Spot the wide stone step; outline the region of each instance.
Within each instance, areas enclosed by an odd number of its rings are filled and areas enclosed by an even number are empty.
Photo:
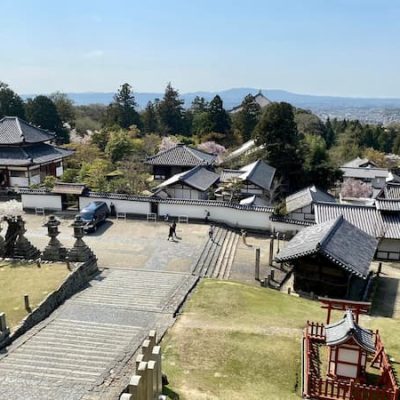
[[[59,380],[89,384],[93,384],[97,379],[96,377],[80,376],[76,376],[71,374],[67,374],[48,371],[42,371],[38,372],[25,370],[25,368],[17,369],[13,366],[7,366],[0,364],[0,374],[10,376],[26,379],[39,378],[39,382],[41,382],[45,379],[55,380]],[[0,398],[3,399],[3,398],[0,391]]]

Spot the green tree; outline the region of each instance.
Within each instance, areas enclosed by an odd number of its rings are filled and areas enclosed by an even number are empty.
[[[66,94],[58,91],[50,95],[49,97],[55,105],[60,118],[63,123],[69,123],[73,127],[75,120],[75,111],[74,107],[73,102]]]
[[[179,92],[171,86],[171,83],[168,83],[164,95],[163,99],[158,103],[157,108],[158,115],[160,124],[160,129],[163,135],[183,133],[184,119],[183,100],[179,98]]]
[[[223,107],[223,102],[220,96],[216,95],[211,101],[208,108],[208,112],[210,127],[210,131],[221,133],[227,135],[230,131],[231,127],[231,123],[229,115]]]
[[[157,113],[154,105],[150,100],[147,104],[145,109],[142,114],[143,128],[144,133],[155,133],[159,131],[158,126],[158,122]]]
[[[305,137],[303,142],[304,146],[304,171],[307,182],[307,184],[315,184],[316,186],[326,190],[332,187],[342,176],[342,171],[333,165],[330,160],[325,141],[321,136],[307,134]]]
[[[241,104],[241,110],[234,114],[233,120],[235,129],[239,131],[242,137],[243,141],[247,141],[251,139],[254,129],[257,124],[260,117],[261,111],[261,107],[256,101],[254,95],[248,94],[244,99]]]
[[[332,126],[330,119],[328,118],[325,124],[325,136],[324,138],[328,149],[333,146],[336,140],[336,137],[335,132]]]
[[[294,190],[302,187],[304,179],[302,165],[303,159],[300,138],[294,118],[294,111],[292,105],[282,102],[280,103],[273,103],[265,109],[258,124],[255,129],[254,136],[257,144],[263,146],[266,161],[276,169],[283,179],[283,184],[288,185],[289,190]]]
[[[40,95],[32,99],[28,99],[26,106],[26,112],[28,121],[37,126],[55,133],[56,135],[56,141],[59,143],[69,143],[69,132],[64,128],[56,107],[52,100],[48,96]]]
[[[23,101],[19,95],[15,93],[12,89],[10,89],[8,85],[0,81],[0,118],[3,118],[5,116],[15,116],[20,118],[25,119],[25,112],[24,105]]]
[[[129,135],[126,131],[119,131],[117,132],[112,132],[110,136],[109,140],[106,146],[105,151],[106,154],[112,163],[120,161],[126,157],[132,152],[133,148],[133,144]]]
[[[107,126],[117,125],[122,128],[126,129],[133,125],[135,125],[141,129],[142,125],[139,113],[135,110],[137,105],[133,94],[132,87],[128,83],[124,83],[117,92],[114,97],[114,101],[107,107],[105,118],[105,122]]]

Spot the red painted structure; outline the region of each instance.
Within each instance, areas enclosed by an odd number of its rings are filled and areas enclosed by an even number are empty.
[[[337,346],[335,357],[332,356],[332,349],[327,346],[325,325],[321,323],[308,322],[304,331],[303,340],[303,398],[326,400],[399,400],[400,389],[394,372],[378,331],[373,333],[374,343],[374,353],[367,352],[360,348],[358,360],[355,364],[357,368],[357,375],[354,379],[336,374],[337,368],[343,360],[339,362],[337,358],[338,348],[345,348],[350,344],[344,343]],[[321,299],[323,304],[322,308],[328,309],[328,322],[330,319],[332,310],[354,310],[356,320],[360,314],[366,314],[370,307],[369,303],[352,302],[332,299]],[[374,385],[368,384],[364,362],[370,361],[371,367],[379,370],[379,379]],[[320,355],[321,347],[328,347],[330,354],[328,371],[320,371]],[[352,349],[357,349],[358,343],[351,343]],[[364,351],[365,360],[361,357]],[[333,372],[330,363],[334,366]]]

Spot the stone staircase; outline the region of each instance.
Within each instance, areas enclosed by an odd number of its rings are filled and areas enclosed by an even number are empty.
[[[209,239],[205,245],[203,250],[192,272],[193,275],[218,279],[229,279],[239,238],[239,234],[235,231],[231,229],[223,227],[217,227],[214,236],[214,241]]]

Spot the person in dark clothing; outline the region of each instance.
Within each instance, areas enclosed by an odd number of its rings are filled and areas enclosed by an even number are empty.
[[[177,226],[176,222],[174,221],[172,225],[173,233],[174,238],[177,238],[176,230],[176,226]]]
[[[167,241],[168,240],[169,242],[170,238],[173,240],[174,236],[174,230],[173,225],[170,225],[169,228],[169,233]]]

